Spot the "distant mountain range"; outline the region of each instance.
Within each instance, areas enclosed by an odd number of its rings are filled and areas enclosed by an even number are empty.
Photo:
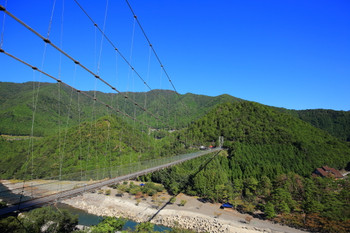
[[[44,136],[57,132],[58,128],[63,128],[77,125],[81,122],[94,120],[102,116],[114,114],[104,106],[83,95],[78,96],[76,92],[65,86],[58,88],[58,84],[29,82],[25,83],[18,83],[0,82],[0,133],[14,135],[30,135],[32,126],[33,116],[33,110],[35,106],[34,133],[35,136]],[[189,93],[182,95],[178,95],[174,92],[169,90],[153,90],[149,92],[144,92],[116,94],[96,92],[96,97],[100,100],[133,116],[154,128],[163,129],[181,129],[203,116],[216,106],[223,103],[233,103],[246,101],[226,94],[214,97]],[[322,129],[344,141],[350,141],[350,111],[339,111],[319,109],[309,110],[290,110],[281,108],[277,108],[279,111],[287,113],[309,123],[318,128]],[[122,95],[126,95],[141,106],[146,108],[150,112],[159,117],[159,121],[130,102]],[[33,106],[33,101],[37,96],[37,104]],[[88,94],[94,96],[94,91],[89,91]],[[129,123],[133,120],[124,117]]]

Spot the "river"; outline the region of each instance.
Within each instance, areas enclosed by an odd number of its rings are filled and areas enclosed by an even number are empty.
[[[71,214],[78,215],[78,224],[80,225],[89,226],[96,225],[100,222],[102,221],[103,217],[91,214],[88,213],[84,211],[70,206],[62,203],[57,204],[58,209],[63,209],[69,211]],[[130,230],[135,230],[135,226],[139,223],[133,222],[135,221],[128,220],[125,225],[124,224],[123,230],[132,229]],[[172,230],[171,229],[171,228],[159,225],[155,225],[154,228],[155,231],[163,232]]]

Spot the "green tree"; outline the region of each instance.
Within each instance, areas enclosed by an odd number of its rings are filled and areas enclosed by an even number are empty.
[[[275,217],[276,216],[275,209],[273,203],[269,202],[267,203],[266,203],[264,208],[264,212],[266,216],[266,218],[270,219]]]
[[[7,205],[5,202],[1,201],[0,202],[0,209],[6,207]]]
[[[45,207],[39,208],[26,213],[22,216],[18,216],[17,219],[14,217],[9,217],[0,221],[0,232],[31,232],[35,233],[44,232],[61,233],[65,233],[72,232],[75,228],[78,223],[78,217],[71,214],[65,210],[61,210],[57,211],[50,207]]]
[[[27,232],[22,223],[14,217],[12,216],[5,218],[0,220],[0,232],[5,233],[14,233],[12,232],[21,233],[25,233]]]
[[[179,206],[186,206],[184,205],[188,202],[185,200],[181,200]]]
[[[142,233],[148,233],[153,232],[154,226],[155,225],[149,222],[144,222],[139,224],[138,224],[135,229],[135,232]]]
[[[282,188],[278,188],[274,190],[272,194],[271,199],[275,206],[275,208],[278,212],[283,213],[289,213],[291,209],[292,209],[295,207],[296,203],[292,198],[291,194],[289,192]]]
[[[96,226],[92,227],[91,232],[94,233],[114,233],[114,232],[122,230],[122,229],[126,222],[126,220],[121,218],[109,217],[104,217],[103,221],[101,222]]]
[[[262,176],[257,188],[257,194],[259,195],[263,195],[261,196],[267,197],[269,196],[271,192],[272,186],[271,180],[266,176]]]
[[[244,195],[246,198],[250,198],[255,195],[256,190],[258,186],[258,182],[256,178],[252,177],[250,177],[244,180]]]
[[[169,203],[174,204],[176,201],[176,197],[174,196],[175,197],[171,197],[169,201]]]

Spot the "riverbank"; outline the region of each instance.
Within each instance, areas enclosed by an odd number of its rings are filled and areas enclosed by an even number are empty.
[[[105,187],[100,192],[94,193],[85,193],[80,196],[65,200],[62,202],[76,208],[81,209],[91,214],[102,216],[110,216],[127,218],[137,222],[142,222],[147,221],[152,218],[151,223],[172,227],[191,229],[198,232],[235,232],[239,233],[258,232],[268,232],[275,233],[279,232],[302,233],[302,231],[285,226],[274,224],[270,222],[253,218],[250,222],[245,221],[248,215],[243,214],[231,209],[220,209],[220,204],[205,203],[201,202],[197,198],[188,196],[181,194],[176,197],[176,203],[165,205],[171,196],[164,192],[151,197],[143,197],[139,198],[125,193],[121,194],[116,190]],[[102,194],[109,189],[111,193],[108,195]],[[180,205],[181,201],[186,201],[185,206]]]

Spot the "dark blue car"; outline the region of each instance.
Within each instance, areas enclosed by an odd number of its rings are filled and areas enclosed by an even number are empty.
[[[221,209],[228,208],[233,208],[233,205],[229,203],[225,203],[220,206]]]

